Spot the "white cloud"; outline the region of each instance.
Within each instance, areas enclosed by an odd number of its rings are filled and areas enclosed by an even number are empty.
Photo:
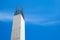
[[[37,25],[47,26],[48,25],[53,25],[57,23],[60,23],[60,20],[56,19],[57,17],[57,15],[40,15],[42,16],[34,15],[28,15],[24,18],[26,18],[26,22],[30,22]]]
[[[12,20],[12,16],[14,16],[9,12],[0,12],[0,21],[11,21]]]

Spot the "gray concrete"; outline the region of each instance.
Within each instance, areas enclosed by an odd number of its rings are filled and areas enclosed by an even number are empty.
[[[11,36],[11,40],[25,40],[25,22],[21,14],[14,16],[13,19],[13,23]]]

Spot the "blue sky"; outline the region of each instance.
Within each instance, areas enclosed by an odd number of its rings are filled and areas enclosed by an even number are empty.
[[[60,0],[0,0],[0,40],[10,40],[12,27],[14,12],[17,5],[22,5],[23,9],[24,9],[24,13],[26,25],[25,28],[26,26],[26,40],[60,40]]]

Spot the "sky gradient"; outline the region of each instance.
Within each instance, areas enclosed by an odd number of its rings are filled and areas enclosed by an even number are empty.
[[[13,21],[14,11],[15,13],[16,6],[22,5],[23,9],[24,9],[24,13],[26,25],[25,24],[26,32],[26,40],[60,40],[60,0],[0,0],[0,40],[10,40],[12,27]]]

